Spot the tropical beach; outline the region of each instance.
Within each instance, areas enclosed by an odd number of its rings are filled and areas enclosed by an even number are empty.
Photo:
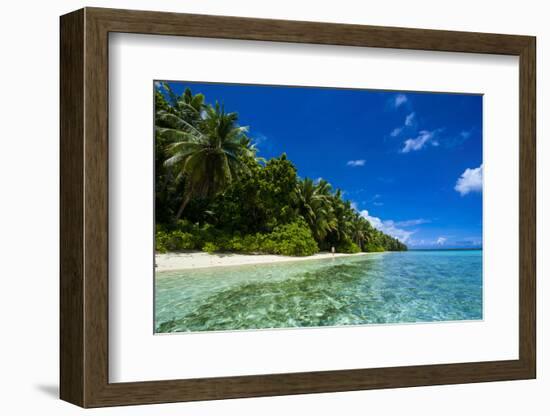
[[[202,252],[174,252],[172,253],[157,254],[155,257],[155,270],[158,272],[195,269],[201,268],[222,267],[282,263],[283,262],[290,262],[339,258],[342,257],[367,255],[369,253],[357,253],[353,254],[339,253],[317,253],[311,256],[303,257],[276,255],[272,255],[224,253],[215,253],[211,254]]]
[[[224,106],[217,101],[209,105],[204,94],[195,94],[188,88],[180,95],[176,94],[168,83],[160,83],[155,93],[156,122],[155,153],[155,205],[156,229],[155,250],[160,253],[188,250],[200,250],[210,253],[218,252],[268,254],[291,256],[310,256],[322,250],[339,253],[350,253],[406,250],[407,246],[397,239],[377,229],[353,207],[352,202],[346,199],[341,189],[334,189],[327,180],[299,176],[297,167],[285,153],[268,159],[260,155],[258,147],[249,135],[249,127],[240,126],[238,113],[226,111]]]
[[[162,333],[434,322],[483,319],[482,296],[483,290],[481,236],[481,98],[474,95],[405,93],[318,88],[156,81],[154,85],[155,111],[155,333]]]
[[[156,284],[156,329],[157,333],[283,328],[302,328],[311,327],[482,320],[482,250],[422,250],[416,251],[377,253],[276,263],[256,264],[225,267],[210,267],[158,273]]]

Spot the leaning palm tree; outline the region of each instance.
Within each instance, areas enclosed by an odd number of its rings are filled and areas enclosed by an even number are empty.
[[[206,107],[204,95],[200,94],[193,95],[190,89],[186,88],[182,95],[177,95],[168,83],[156,82],[155,105],[156,110],[155,119],[155,167],[157,176],[160,182],[156,184],[156,192],[160,204],[164,210],[171,205],[170,195],[175,189],[170,190],[170,185],[179,185],[175,178],[178,174],[163,163],[170,157],[167,148],[169,144],[185,139],[183,133],[196,130],[201,121]],[[183,180],[180,185],[184,185]]]
[[[297,183],[295,194],[298,210],[308,224],[315,239],[319,242],[323,241],[329,231],[333,230],[336,225],[336,220],[332,209],[331,202],[330,186],[328,182],[324,180],[319,181],[316,185],[312,179],[307,178]]]
[[[164,165],[176,171],[176,181],[185,177],[185,192],[180,206],[176,215],[176,219],[180,218],[186,206],[193,197],[211,197],[224,189],[247,167],[242,158],[254,157],[255,151],[246,135],[247,128],[238,126],[237,121],[238,117],[236,113],[227,113],[216,103],[215,107],[209,106],[204,109],[197,127],[182,123],[169,131],[175,140],[167,147],[169,156]]]

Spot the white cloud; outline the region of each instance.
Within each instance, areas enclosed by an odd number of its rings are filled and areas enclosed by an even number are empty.
[[[421,130],[418,134],[415,139],[409,139],[405,140],[404,145],[402,150],[401,148],[401,153],[408,153],[411,151],[420,150],[429,143],[433,146],[439,146],[439,143],[436,139],[437,135],[444,129],[437,129],[431,131],[425,130]]]
[[[403,126],[394,128],[390,133],[391,138],[392,137],[396,137],[400,135],[405,129],[412,127],[415,123],[415,118],[416,116],[414,112],[413,112],[406,116]]]
[[[405,126],[412,126],[415,118],[415,113],[413,112],[406,116],[405,121]]]
[[[457,180],[454,189],[462,195],[460,196],[464,196],[471,192],[482,192],[482,187],[483,165],[481,165],[477,168],[471,169],[467,168]]]
[[[401,106],[401,105],[407,102],[407,98],[406,95],[402,94],[399,94],[395,96],[394,104],[396,109],[397,108]]]
[[[360,215],[367,220],[375,228],[393,237],[398,239],[402,242],[405,243],[409,240],[411,235],[413,235],[415,231],[408,231],[397,227],[395,222],[391,220],[386,220],[384,221],[377,217],[371,216],[367,210],[360,211]]]
[[[396,137],[402,132],[403,128],[402,127],[398,127],[394,129],[393,129],[391,133],[390,134],[391,137]]]
[[[431,222],[430,220],[419,218],[420,219],[416,219],[401,221],[396,222],[395,225],[404,227],[413,226],[429,223]]]
[[[415,239],[411,239],[408,241],[408,245],[412,247],[426,247],[443,246],[445,245],[450,246],[454,246],[454,244],[452,241],[449,245],[449,237],[445,237],[441,236],[436,239],[421,239],[417,240]]]
[[[356,167],[364,166],[366,161],[362,159],[360,160],[351,160],[347,162],[347,166]]]
[[[407,153],[411,151],[416,151],[422,149],[426,144],[430,143],[434,146],[438,146],[439,143],[435,140],[438,130],[431,131],[423,130],[419,132],[417,137],[413,139],[411,138],[407,139],[404,143],[404,148],[400,151],[403,153]]]

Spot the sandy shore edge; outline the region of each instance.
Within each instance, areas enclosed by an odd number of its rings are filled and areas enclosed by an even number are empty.
[[[266,264],[303,261],[342,257],[368,255],[377,253],[360,253],[352,254],[336,253],[334,254],[326,252],[318,253],[311,256],[301,257],[297,257],[277,255],[222,253],[217,253],[211,254],[203,252],[179,252],[177,253],[171,253],[155,254],[155,261],[156,265],[155,270],[160,272],[167,271],[184,270],[202,268],[221,267],[247,265]]]

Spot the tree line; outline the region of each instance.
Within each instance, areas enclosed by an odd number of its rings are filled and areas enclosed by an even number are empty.
[[[193,94],[189,88],[178,96],[167,83],[161,83],[155,90],[155,192],[156,250],[160,252],[193,249],[208,251],[258,252],[291,255],[310,255],[321,250],[330,250],[334,247],[336,252],[354,253],[364,251],[395,251],[408,249],[402,242],[376,229],[352,207],[350,201],[344,199],[341,189],[334,190],[327,181],[299,177],[295,166],[284,153],[278,157],[266,160],[258,156],[258,150],[249,136],[247,128],[239,125],[237,112],[228,112],[217,102],[213,105],[207,103],[203,94]]]

